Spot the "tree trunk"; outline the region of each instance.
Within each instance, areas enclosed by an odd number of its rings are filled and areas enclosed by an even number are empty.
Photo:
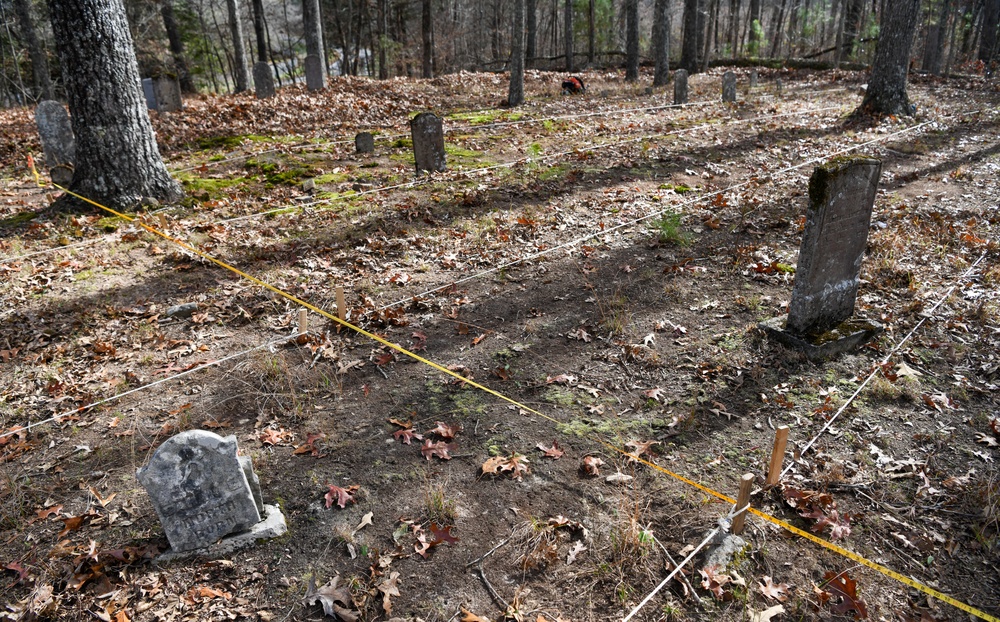
[[[537,11],[536,0],[526,0],[525,10],[526,12],[526,38],[525,45],[526,67],[534,67],[534,60],[537,55],[537,50],[536,46],[537,38]]]
[[[268,58],[268,48],[266,34],[264,9],[262,0],[251,0],[251,5],[254,29],[257,47],[257,62],[267,62]]]
[[[172,0],[163,0],[161,7],[161,13],[176,72],[183,93],[196,93],[197,89],[194,83],[186,62],[183,41],[173,11]]]
[[[422,78],[433,78],[433,23],[432,0],[422,0],[422,20],[421,24],[422,44]]]
[[[997,60],[997,35],[998,23],[1000,23],[1000,0],[985,0],[983,11],[983,17],[978,54],[978,60],[987,64],[987,72],[992,73],[991,64]]]
[[[855,113],[880,117],[886,115],[907,115],[911,114],[906,88],[906,83],[913,37],[919,14],[920,0],[888,0],[886,9],[881,18],[880,33],[867,91],[863,101]]]
[[[50,18],[64,77],[72,124],[76,139],[75,168],[70,190],[117,210],[130,209],[146,196],[171,202],[183,196],[180,187],[169,175],[159,153],[142,91],[133,44],[122,0],[48,0]],[[58,201],[58,206],[76,209],[81,204],[67,195]]]
[[[311,55],[324,59],[322,25],[322,18],[319,0],[303,0],[303,5],[302,9],[304,34],[307,55]]]
[[[234,48],[234,77],[236,84],[234,92],[239,93],[248,90],[250,82],[242,26],[239,11],[238,0],[227,0],[228,13]]]
[[[858,35],[861,23],[861,18],[864,7],[864,0],[848,0],[848,6],[844,26],[844,36],[843,40],[844,54],[845,58],[850,58],[853,54],[854,45]]]
[[[702,43],[701,70],[704,72],[708,70],[711,57],[713,33],[712,34],[713,25],[717,16],[718,4],[719,0],[708,0],[709,4],[709,8],[708,13],[705,17],[705,23]],[[698,28],[701,34],[702,29]]]
[[[626,20],[626,66],[625,81],[630,82],[637,81],[639,76],[639,29],[638,0],[626,0],[625,6]]]
[[[378,26],[377,30],[378,34],[378,76],[380,80],[385,80],[389,78],[388,67],[388,53],[387,49],[388,37],[388,0],[378,0],[377,12]]]
[[[669,20],[669,0],[655,0],[654,9],[653,38],[654,58],[655,64],[653,86],[661,86],[669,83],[669,55],[670,43]]]
[[[683,23],[682,55],[680,62],[680,67],[686,70],[690,74],[698,73],[698,26],[699,0],[684,0]]]
[[[35,95],[40,100],[46,100],[53,99],[53,93],[45,49],[41,45],[37,36],[29,5],[28,0],[14,0],[14,7],[24,45],[27,47],[32,68],[32,73]]]
[[[777,11],[777,16],[774,22],[773,29],[773,37],[769,55],[770,57],[774,58],[778,57],[781,44],[783,40],[782,34],[787,6],[787,0],[782,0]]]
[[[566,71],[571,72],[575,71],[573,38],[573,0],[564,0],[564,40],[566,60]]]
[[[738,58],[739,36],[739,17],[741,5],[740,0],[730,0],[730,11],[729,19],[730,19],[728,39],[731,57],[734,59]]]
[[[749,40],[747,48],[749,55],[756,57],[760,56],[761,52],[762,37],[761,10],[761,0],[750,0],[748,20],[749,26]]]
[[[596,49],[596,0],[589,0],[588,9],[588,65],[591,66],[595,63]]]
[[[510,79],[508,103],[511,107],[523,104],[524,100],[524,53],[525,19],[525,0],[514,0],[512,35],[511,42]]]

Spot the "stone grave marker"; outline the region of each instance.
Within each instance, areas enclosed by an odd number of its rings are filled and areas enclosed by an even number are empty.
[[[356,152],[360,154],[369,154],[374,152],[375,148],[374,139],[374,135],[369,132],[359,132],[355,138],[355,142]]]
[[[784,342],[803,350],[811,359],[822,359],[847,350],[872,338],[880,329],[874,324],[852,318],[859,284],[859,274],[867,240],[874,200],[881,169],[880,160],[866,157],[836,158],[815,169],[809,183],[809,204],[787,319],[782,328],[780,318],[763,323],[764,328]]]
[[[157,102],[152,79],[150,78],[146,78],[142,80],[142,86],[148,110],[157,110]]]
[[[726,71],[722,79],[722,102],[736,102],[736,75],[731,71]]]
[[[419,114],[410,121],[412,140],[417,173],[424,171],[436,172],[445,170],[447,166],[444,147],[443,128],[441,119],[431,112],[425,112]]]
[[[325,86],[324,70],[322,60],[319,56],[310,54],[305,57],[305,72],[307,89],[310,91],[322,90]]]
[[[758,85],[759,75],[757,69],[752,69],[750,73],[749,84],[750,82],[750,88],[756,88]]]
[[[270,66],[265,61],[258,61],[253,66],[253,77],[255,88],[255,94],[258,99],[266,99],[275,96],[275,87],[273,75]]]
[[[161,112],[173,112],[181,110],[183,106],[180,87],[178,80],[173,77],[164,76],[156,79],[153,83],[153,89],[157,106],[157,110]]]
[[[781,97],[783,90],[783,82],[781,78],[777,78],[775,82],[776,94]]]
[[[688,99],[688,72],[683,69],[677,69],[674,74],[674,105],[686,104]]]
[[[62,103],[51,100],[46,100],[39,103],[35,112],[35,119],[45,155],[45,166],[50,169],[54,183],[64,185],[72,180],[72,172],[75,159],[75,139],[68,113]],[[66,180],[64,175],[60,175],[66,171],[70,174]]]
[[[237,457],[236,436],[223,437],[205,430],[190,430],[171,437],[156,450],[148,465],[137,470],[137,478],[147,491],[173,551],[186,552],[208,547],[227,535],[248,530],[260,522],[264,508],[260,501],[259,485],[247,458]]]

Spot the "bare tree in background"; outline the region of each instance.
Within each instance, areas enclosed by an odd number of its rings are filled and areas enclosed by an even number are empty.
[[[886,10],[883,14],[880,26],[880,34],[867,90],[862,103],[853,114],[880,117],[886,115],[908,115],[912,113],[906,91],[906,86],[912,42],[918,19],[921,0],[887,0]]]
[[[510,80],[508,100],[510,106],[520,106],[524,101],[524,76],[525,64],[524,49],[525,27],[525,0],[514,0],[512,34],[510,68]]]

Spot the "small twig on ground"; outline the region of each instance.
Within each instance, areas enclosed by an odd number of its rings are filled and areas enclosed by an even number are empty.
[[[504,612],[510,611],[510,606],[495,590],[486,577],[483,569],[481,559],[476,564],[476,569],[489,594],[499,608]]]
[[[496,551],[510,542],[510,538],[506,538],[486,553],[480,557],[466,564],[466,569],[474,565],[479,564],[486,558],[493,554]]]

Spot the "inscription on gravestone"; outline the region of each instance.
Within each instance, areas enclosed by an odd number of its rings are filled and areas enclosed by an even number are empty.
[[[419,114],[410,121],[411,131],[416,168],[418,174],[422,171],[429,171],[434,172],[446,170],[446,156],[444,148],[443,128],[441,119],[431,112],[425,112]]]
[[[789,331],[801,334],[820,333],[829,330],[853,315],[859,282],[860,267],[866,246],[874,200],[882,162],[872,158],[857,157],[839,159],[816,168],[809,182],[809,203],[786,326]]]
[[[153,89],[157,106],[157,110],[161,112],[173,112],[181,110],[183,107],[179,82],[176,78],[164,76],[156,79],[153,83]]]
[[[265,61],[258,61],[253,66],[253,77],[255,88],[255,94],[258,99],[266,99],[275,96],[275,88],[273,75],[270,67]]]
[[[361,132],[356,135],[355,140],[356,152],[364,154],[373,153],[375,148],[374,141],[374,136],[369,132]]]
[[[688,99],[688,72],[682,68],[675,71],[674,78],[674,105],[686,104]]]
[[[728,71],[723,75],[722,82],[722,101],[727,102],[736,102],[736,76],[732,71]]]
[[[251,528],[261,520],[260,492],[255,493],[247,476],[248,462],[238,459],[236,436],[223,437],[203,430],[191,430],[179,434],[167,440],[156,450],[148,465],[137,471],[137,478],[147,491],[173,551],[183,552],[207,547],[226,535]]]
[[[325,81],[322,60],[318,55],[308,54],[305,59],[305,72],[307,89],[310,91],[322,90],[325,86]]]
[[[75,140],[70,119],[65,107],[59,102],[51,100],[46,100],[39,103],[35,112],[35,119],[45,155],[45,163],[48,168],[52,168],[62,165],[73,166],[75,158]]]

